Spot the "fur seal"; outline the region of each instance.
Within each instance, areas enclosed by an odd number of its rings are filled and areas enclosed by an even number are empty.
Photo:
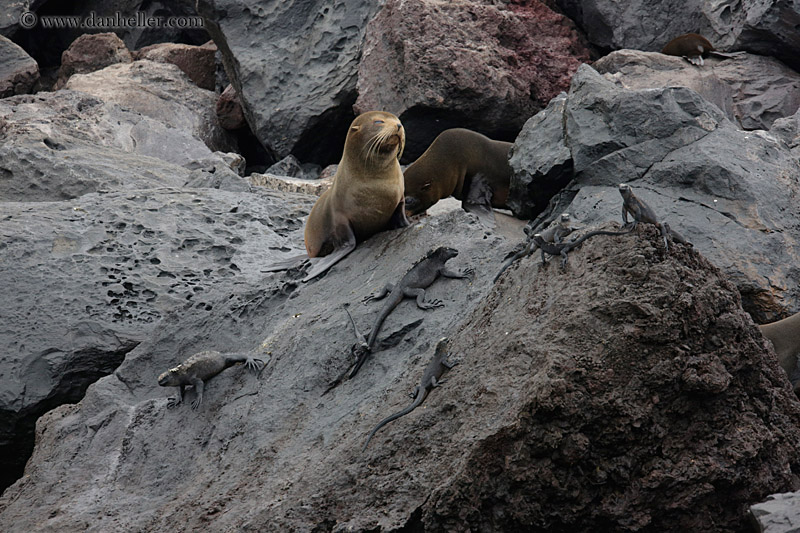
[[[789,317],[769,324],[759,325],[759,329],[766,338],[772,342],[780,364],[787,374],[796,394],[800,394],[800,367],[797,362],[800,354],[800,312]]]
[[[358,243],[381,231],[408,226],[404,202],[404,182],[399,160],[405,145],[405,132],[399,119],[389,112],[370,111],[360,115],[351,123],[346,137],[343,155],[334,176],[332,186],[320,196],[312,208],[306,223],[304,237],[307,255],[293,258],[270,265],[264,272],[284,270],[297,266],[310,257],[311,267],[303,281],[307,281],[321,274],[352,251]]]
[[[410,216],[422,213],[441,199],[452,195],[462,201],[462,208],[477,215],[484,225],[494,226],[492,207],[505,208],[507,201],[512,171],[508,161],[508,153],[513,143],[493,140],[479,133],[461,128],[444,130],[420,157],[406,169],[404,174],[406,213]]]
[[[704,63],[703,58],[713,55],[725,58],[735,57],[731,54],[728,54],[717,51],[706,38],[696,33],[688,33],[677,37],[668,42],[661,51],[662,54],[683,57],[695,66],[702,66]]]

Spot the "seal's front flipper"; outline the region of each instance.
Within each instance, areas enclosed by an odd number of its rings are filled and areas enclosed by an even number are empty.
[[[303,282],[307,282],[325,272],[335,264],[355,249],[356,245],[356,238],[349,224],[344,224],[343,227],[346,234],[344,239],[334,246],[333,251],[328,255],[309,259],[311,266],[305,278],[303,278]]]
[[[397,206],[390,219],[389,225],[389,229],[396,229],[409,226],[410,222],[407,217],[405,207],[405,200],[404,198]]]
[[[305,253],[300,255],[294,256],[284,260],[276,261],[266,266],[261,272],[275,272],[292,269],[303,265],[303,263],[309,259]]]

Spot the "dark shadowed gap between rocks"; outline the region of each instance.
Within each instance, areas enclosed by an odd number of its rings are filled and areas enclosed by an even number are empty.
[[[88,387],[100,379],[114,372],[124,360],[127,353],[139,345],[139,341],[128,341],[117,351],[92,354],[90,349],[76,355],[66,369],[57,386],[53,388],[51,396],[45,401],[36,404],[34,408],[11,414],[0,412],[0,422],[8,418],[16,419],[12,426],[7,429],[0,442],[0,494],[23,476],[26,464],[33,452],[35,441],[35,427],[37,419],[47,412],[61,405],[78,403],[84,396]],[[79,365],[82,361],[87,364]]]
[[[355,102],[355,92],[346,96],[341,104],[335,108],[329,109],[316,119],[315,123],[306,129],[295,145],[291,153],[303,163],[312,163],[324,166],[338,163],[341,158],[348,129],[355,117],[352,107]]]

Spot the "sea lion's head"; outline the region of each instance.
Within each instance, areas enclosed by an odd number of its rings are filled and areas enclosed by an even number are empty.
[[[401,157],[405,144],[405,133],[401,122],[396,116],[390,113],[381,111],[370,111],[360,115],[352,122],[348,131],[345,143],[345,157],[357,157],[366,164],[372,166],[384,166]]]

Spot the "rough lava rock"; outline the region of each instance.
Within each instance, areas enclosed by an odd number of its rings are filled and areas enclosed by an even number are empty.
[[[215,108],[216,115],[219,122],[220,126],[228,130],[235,130],[247,126],[247,121],[245,120],[243,110],[237,93],[233,86],[229,84],[220,95]]]
[[[12,95],[29,93],[39,78],[39,70],[36,61],[32,58],[20,47],[10,40],[0,35],[0,98],[4,98]]]
[[[134,52],[135,59],[146,59],[158,62],[175,64],[199,87],[211,91],[215,90],[216,70],[216,64],[215,57],[217,48],[212,41],[201,46],[197,46],[178,43],[161,43],[148,46]]]
[[[185,529],[246,530],[523,530],[575,531],[603,527],[615,531],[716,530],[737,531],[748,505],[772,491],[797,487],[800,410],[774,354],[742,308],[735,287],[697,253],[680,247],[664,255],[656,230],[644,227],[623,238],[596,238],[573,253],[567,271],[528,258],[493,287],[490,281],[507,248],[497,236],[482,231],[475,217],[457,210],[399,231],[376,234],[316,282],[278,289],[297,274],[272,275],[231,295],[199,296],[213,308],[201,313],[191,304],[167,317],[113,374],[91,386],[81,403],[59,407],[42,417],[37,427],[37,446],[23,478],[0,497],[0,528],[11,533],[38,528],[95,531],[163,530],[180,523]],[[357,304],[363,296],[398,278],[424,250],[444,242],[461,250],[452,267],[476,267],[476,280],[438,280],[427,293],[444,300],[446,307],[426,312],[405,301],[383,326],[387,334],[423,317],[423,323],[394,348],[374,354],[356,378],[323,395],[328,383],[348,366],[353,335],[341,305],[349,302],[358,326],[368,328],[380,304]],[[260,377],[233,368],[210,380],[202,409],[166,408],[168,391],[156,386],[156,375],[197,350],[247,350],[269,361]],[[460,362],[420,409],[380,431],[364,454],[359,450],[374,423],[403,405],[442,334],[451,337],[451,357]]]
[[[73,74],[83,74],[100,70],[110,65],[120,63],[129,63],[133,61],[132,55],[124,43],[115,33],[108,32],[96,34],[85,34],[77,38],[62,55],[61,65],[58,72],[58,78],[54,86],[55,90],[63,88]]]
[[[220,157],[211,152],[205,144],[185,131],[167,126],[161,122],[106,102],[83,92],[61,90],[57,92],[15,96],[0,101],[0,199],[7,201],[56,201],[75,198],[91,192],[171,186],[179,187],[210,172],[215,173],[217,180],[225,175],[242,182]]]
[[[92,73],[72,76],[65,87],[72,90],[81,91],[162,122],[169,127],[186,131],[205,142],[210,151],[236,152],[235,138],[226,130],[220,127],[215,111],[217,97],[214,92],[199,88],[176,65],[151,61],[146,59],[127,64],[117,64]]]
[[[609,77],[625,88],[636,89],[681,86],[690,87],[707,100],[723,110],[731,121],[748,130],[759,129],[769,130],[776,119],[793,116],[800,106],[800,75],[775,59],[746,53],[730,59],[711,57],[706,60],[704,66],[699,68],[689,63],[684,59],[658,53],[629,50],[620,50],[612,53],[596,61],[591,67]]]
[[[760,324],[781,318],[800,307],[800,273],[797,238],[800,228],[800,209],[796,200],[800,194],[800,164],[784,142],[764,131],[741,131],[726,119],[722,112],[689,88],[677,87],[627,90],[604,78],[589,66],[582,66],[574,77],[569,95],[553,101],[548,109],[529,120],[512,150],[510,161],[513,170],[509,204],[514,212],[527,218],[539,217],[537,222],[567,211],[581,224],[620,218],[621,199],[616,186],[625,181],[665,220],[727,274],[741,292],[747,309]]]
[[[528,117],[543,108],[551,98],[567,88],[572,75],[581,63],[589,60],[590,53],[578,31],[570,20],[537,1],[503,3],[472,0],[445,2],[430,0],[389,0],[367,27],[363,56],[358,69],[358,98],[355,104],[356,114],[375,109],[387,110],[399,116],[408,133],[404,160],[414,161],[441,131],[450,127],[465,127],[480,131],[492,138],[512,141]]]
[[[0,298],[3,302],[0,365],[0,446],[4,486],[18,477],[33,444],[33,424],[37,417],[53,407],[80,399],[87,386],[119,365],[127,352],[149,338],[161,319],[179,312],[209,317],[214,307],[245,288],[256,290],[264,276],[259,271],[272,249],[280,249],[288,235],[303,231],[301,217],[308,213],[312,199],[255,188],[250,192],[232,192],[209,189],[156,188],[85,195],[65,202],[3,202],[0,224]]]
[[[366,25],[380,7],[380,1],[360,0],[344,2],[337,0],[291,0],[266,4],[258,0],[200,0],[197,11],[205,18],[207,30],[221,50],[226,69],[240,98],[245,116],[252,130],[267,150],[278,160],[292,153],[302,161],[326,164],[339,160],[347,129],[354,116],[351,109],[356,97],[357,70]]]

